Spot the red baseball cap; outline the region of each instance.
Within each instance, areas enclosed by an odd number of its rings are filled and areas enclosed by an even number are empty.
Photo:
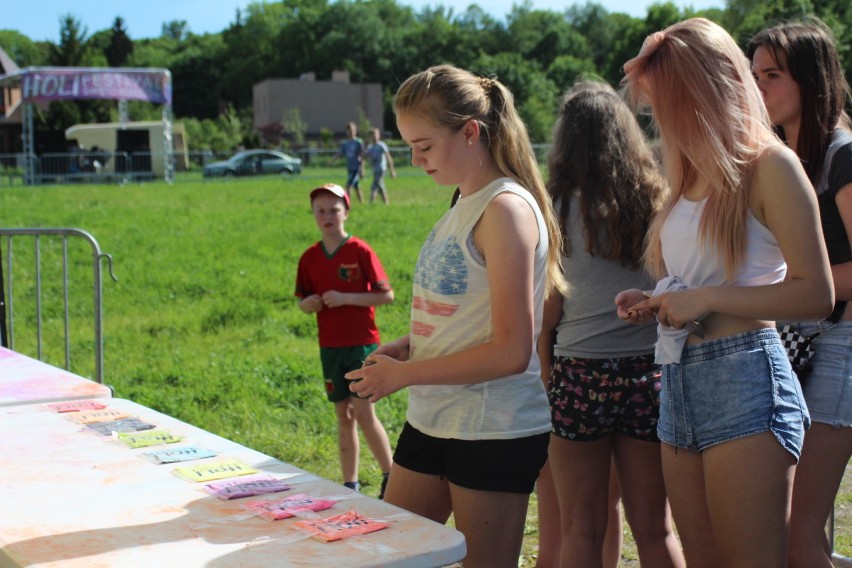
[[[324,191],[329,193],[344,200],[347,209],[350,209],[350,200],[349,196],[341,186],[333,183],[328,183],[313,189],[310,193],[311,203],[317,195],[319,193]]]

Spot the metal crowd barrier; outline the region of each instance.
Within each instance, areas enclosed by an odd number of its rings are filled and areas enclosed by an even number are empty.
[[[24,185],[30,185],[88,183],[133,183],[164,179],[166,162],[170,162],[177,171],[185,171],[196,164],[197,160],[195,156],[178,152],[168,154],[142,151],[138,152],[112,152],[96,149],[67,152],[47,152],[39,154],[0,154],[0,185],[14,185],[18,182]]]
[[[90,245],[91,253],[93,303],[92,308],[93,328],[94,380],[103,384],[103,337],[102,278],[101,261],[107,259],[110,277],[117,281],[112,269],[112,255],[102,253],[96,239],[84,230],[73,228],[24,228],[8,229],[0,228],[0,245],[5,261],[0,271],[4,276],[0,281],[4,283],[5,306],[8,323],[7,334],[3,341],[11,349],[15,349],[16,333],[20,324],[29,327],[30,338],[34,327],[37,358],[44,361],[44,316],[45,306],[43,301],[44,289],[42,278],[44,269],[42,259],[42,238],[57,239],[61,242],[61,301],[62,337],[64,341],[64,368],[71,372],[71,306],[69,298],[69,262],[68,239],[81,239]],[[15,264],[15,242],[25,237],[32,237],[31,275],[22,262]],[[19,323],[16,308],[19,302],[26,302],[27,298],[31,302]],[[23,271],[29,282],[22,283],[22,292],[18,295],[18,277]],[[80,311],[75,309],[75,316]]]

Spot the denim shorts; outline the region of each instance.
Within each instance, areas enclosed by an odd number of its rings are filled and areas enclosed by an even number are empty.
[[[698,452],[717,444],[768,431],[772,432],[781,445],[798,460],[806,430],[811,422],[799,383],[791,368],[777,331],[773,328],[765,328],[685,347],[680,363],[663,365],[663,386],[660,396],[660,419],[658,423],[658,436],[664,443]]]
[[[812,421],[827,424],[836,428],[852,426],[852,321],[843,320],[814,340],[815,354],[810,361],[812,369],[804,384],[804,395]],[[791,322],[805,335],[810,335],[817,331],[817,322]]]

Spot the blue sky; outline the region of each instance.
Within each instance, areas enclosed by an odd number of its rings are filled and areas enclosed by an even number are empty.
[[[87,29],[89,34],[111,27],[116,16],[122,17],[131,38],[138,39],[160,36],[163,21],[186,20],[190,31],[197,34],[220,32],[233,22],[238,8],[244,9],[252,0],[140,0],[122,3],[105,0],[4,0],[0,28],[16,30],[34,40],[46,40],[58,42],[61,17],[71,12]],[[397,0],[402,4],[409,5],[418,10],[426,6],[444,5],[460,12],[472,3],[476,3],[497,18],[503,18],[518,0]],[[624,12],[636,17],[643,17],[652,0],[598,0],[609,12]],[[676,6],[697,8],[724,7],[724,0],[675,0]],[[533,8],[560,11],[572,4],[571,0],[532,0]]]

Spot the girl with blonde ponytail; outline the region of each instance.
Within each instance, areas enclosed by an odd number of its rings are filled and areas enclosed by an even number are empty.
[[[439,184],[458,188],[460,198],[433,228],[421,250],[414,275],[411,334],[380,347],[368,358],[371,364],[346,376],[359,381],[349,388],[372,402],[408,386],[409,404],[404,428],[398,442],[385,500],[443,524],[453,514],[456,526],[467,538],[466,568],[516,567],[520,553],[529,496],[547,456],[550,422],[548,400],[540,379],[540,364],[535,347],[541,324],[543,301],[550,290],[567,291],[559,264],[561,236],[525,127],[516,110],[511,92],[496,79],[477,76],[457,67],[442,64],[411,76],[400,86],[394,101],[398,130],[412,150],[412,164],[420,167]]]

